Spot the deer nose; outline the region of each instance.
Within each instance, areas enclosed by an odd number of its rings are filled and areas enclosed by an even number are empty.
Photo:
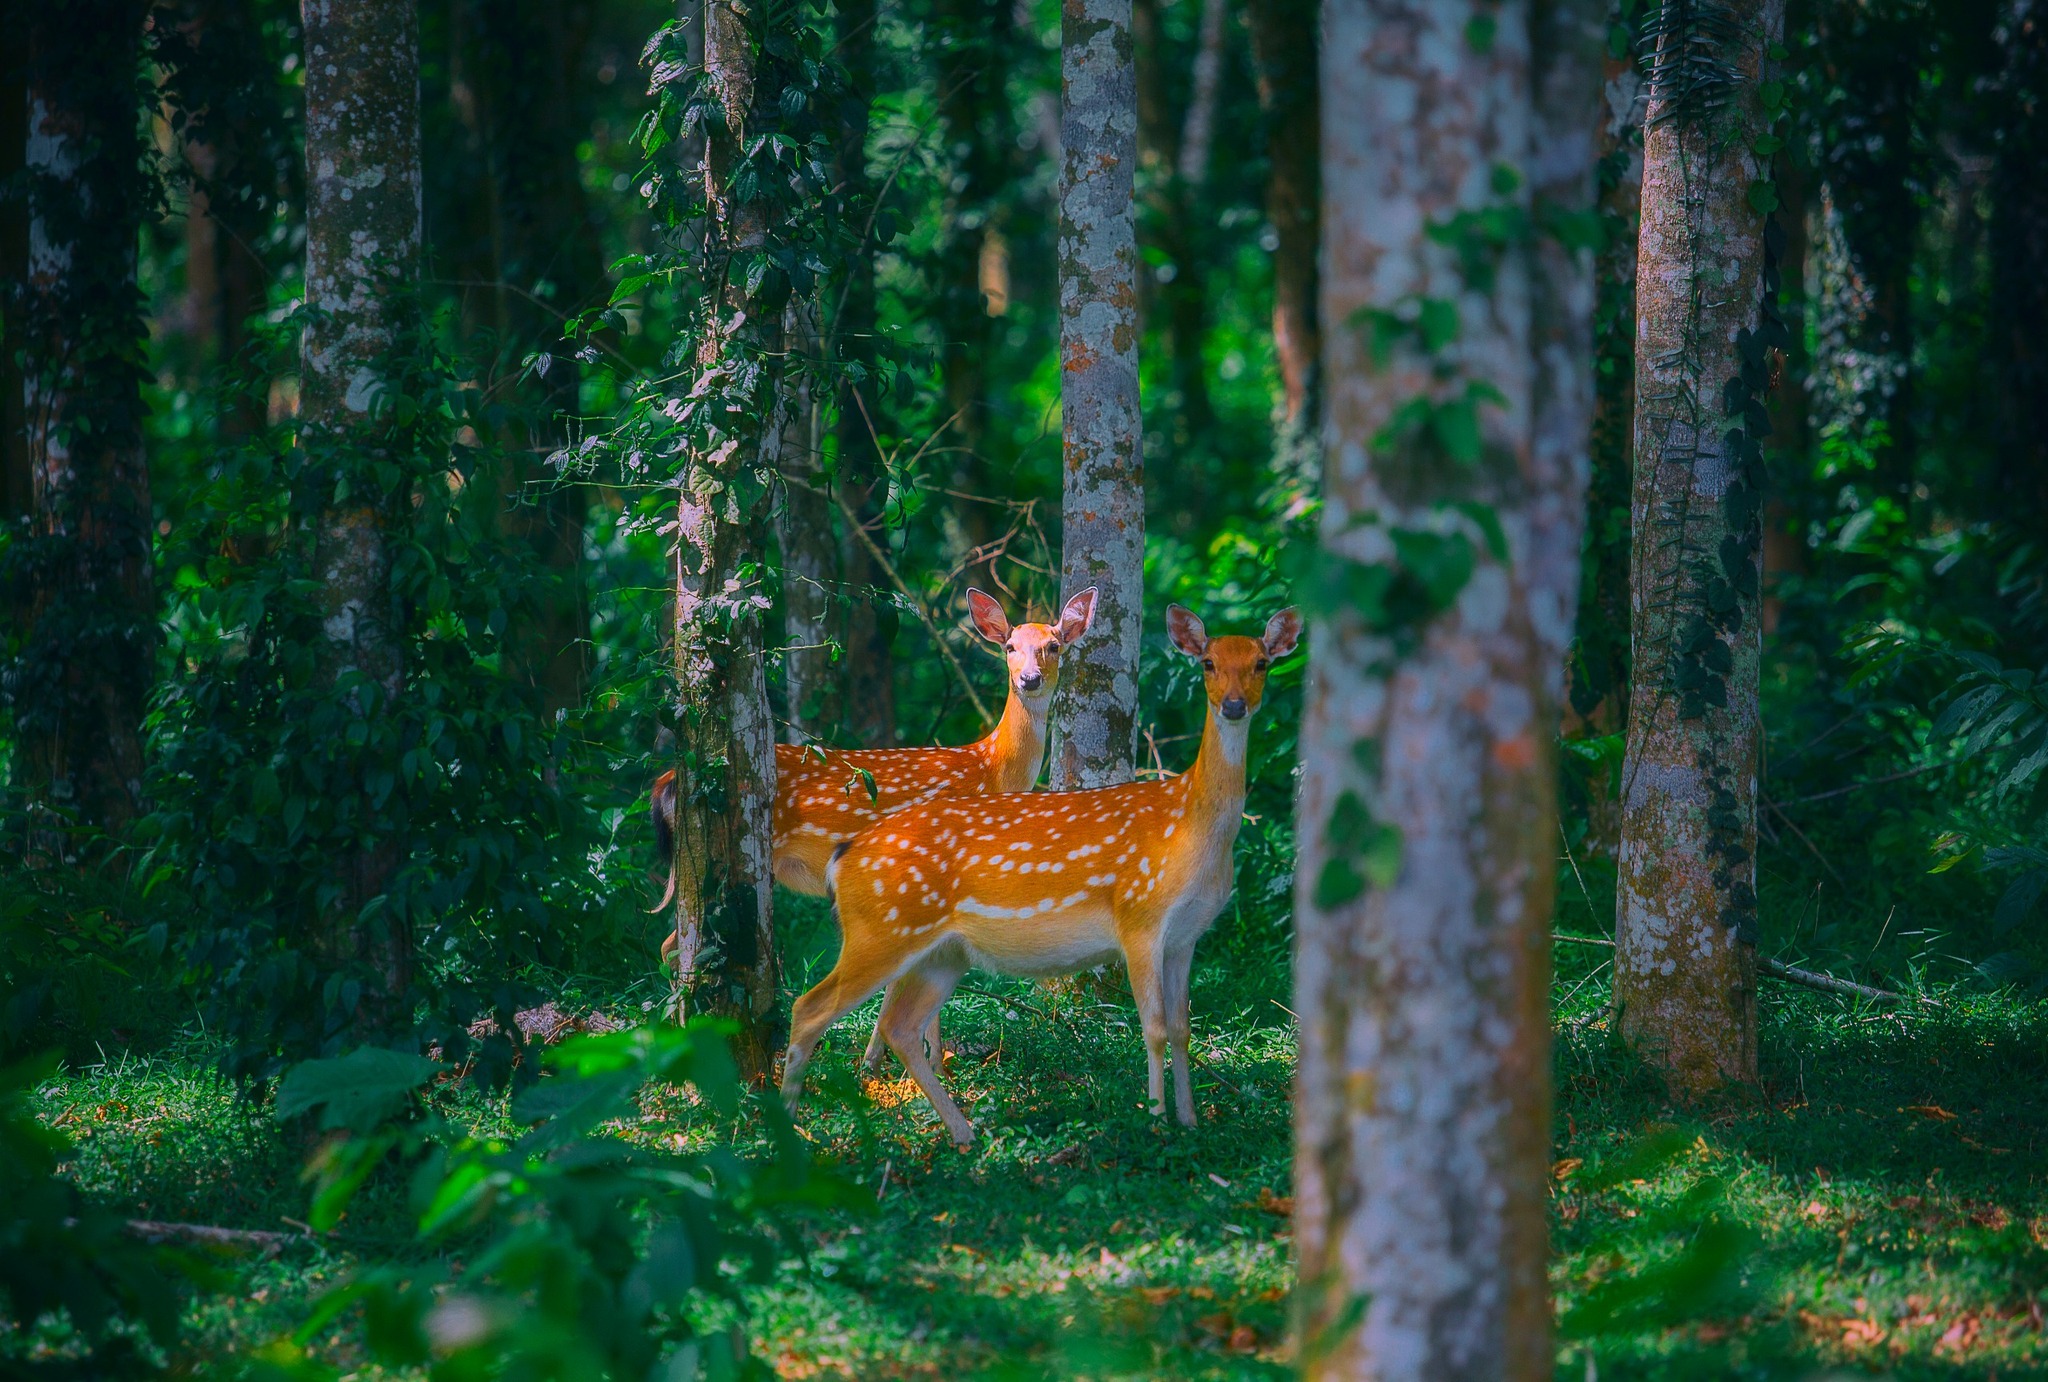
[[[1026,673],[1019,677],[1017,683],[1020,690],[1028,692],[1038,690],[1042,685],[1045,679],[1041,673],[1034,671]]]
[[[1243,719],[1247,712],[1247,704],[1243,697],[1236,696],[1225,697],[1219,707],[1223,716],[1228,720],[1235,721]]]

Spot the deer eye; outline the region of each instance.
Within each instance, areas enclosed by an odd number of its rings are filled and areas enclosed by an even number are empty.
[[[1214,660],[1209,658],[1204,658],[1202,662],[1203,669],[1208,672],[1212,672],[1216,670]]]
[[[1255,664],[1255,670],[1262,672],[1266,671],[1269,665],[1268,659],[1262,657],[1258,659]]]

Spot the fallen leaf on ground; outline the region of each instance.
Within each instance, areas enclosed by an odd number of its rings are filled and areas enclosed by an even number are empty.
[[[1937,1105],[1925,1105],[1907,1106],[1901,1111],[1912,1112],[1932,1121],[1952,1121],[1957,1119],[1957,1115]]]

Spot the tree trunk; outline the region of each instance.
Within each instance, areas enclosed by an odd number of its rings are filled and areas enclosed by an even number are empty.
[[[1603,235],[1595,270],[1595,399],[1582,585],[1568,687],[1568,726],[1576,733],[1604,736],[1620,732],[1628,717],[1630,504],[1633,478],[1635,269],[1642,172],[1643,85],[1635,58],[1634,30],[1620,4],[1610,4],[1607,20],[1627,37],[1627,52],[1604,61],[1602,99],[1596,115],[1597,174]],[[1603,763],[1585,775],[1588,816],[1587,855],[1609,861],[1619,857],[1620,802]]]
[[[589,131],[579,114],[575,91],[595,15],[589,0],[455,0],[450,23],[451,102],[471,144],[468,165],[453,177],[457,193],[449,219],[460,228],[452,249],[473,323],[490,328],[510,363],[536,350],[551,356],[547,370],[525,383],[534,410],[525,426],[509,427],[499,439],[508,450],[497,484],[503,495],[502,527],[525,546],[546,578],[535,608],[508,631],[511,671],[536,689],[548,712],[580,704],[589,663],[589,629],[582,568],[586,489],[547,465],[546,458],[567,444],[579,402],[582,367],[561,343],[565,318],[600,302],[606,286],[603,253],[584,189],[576,150]]]
[[[834,616],[844,606],[830,477],[824,472],[823,407],[807,374],[793,384],[781,445],[783,484],[777,515],[777,537],[783,560],[781,572],[786,641],[782,662],[789,742],[838,741],[842,716],[839,675],[833,645],[844,622]],[[815,310],[810,304],[800,304],[785,314],[784,333],[792,359],[814,357],[820,349]]]
[[[1675,1090],[1689,1096],[1756,1077],[1755,864],[1759,723],[1761,509],[1769,350],[1787,343],[1776,309],[1775,230],[1756,209],[1752,184],[1769,186],[1770,166],[1750,151],[1771,125],[1760,95],[1767,46],[1782,36],[1783,0],[1736,0],[1724,38],[1675,28],[1659,42],[1647,116],[1637,286],[1632,689],[1623,782],[1624,812],[1614,991],[1623,1033],[1666,1072]],[[1717,63],[1729,76],[1720,90],[1701,88],[1698,73]]]
[[[734,1055],[749,1079],[767,1075],[783,1039],[776,1022],[777,973],[771,912],[770,832],[775,763],[763,659],[762,618],[767,601],[757,581],[762,547],[759,507],[739,497],[746,471],[777,472],[788,406],[779,378],[770,376],[767,415],[745,418],[727,448],[690,457],[679,499],[674,635],[680,790],[677,810],[675,922],[678,940],[679,1006],[730,1018],[739,1026]],[[726,118],[708,123],[703,151],[708,281],[725,284],[723,307],[699,351],[700,368],[731,362],[773,371],[782,346],[777,323],[729,270],[766,242],[766,228],[759,205],[736,196],[731,180],[756,97],[755,34],[750,31],[750,11],[733,0],[708,0],[704,7],[705,76]]]
[[[842,527],[840,563],[847,595],[838,629],[846,654],[837,671],[842,693],[842,731],[853,744],[892,747],[896,738],[891,645],[897,616],[892,598],[882,592],[887,580],[851,527]],[[875,431],[883,404],[875,379],[876,285],[874,263],[879,247],[869,243],[844,266],[846,279],[835,329],[837,359],[859,366],[864,378],[844,384],[837,406],[838,461],[836,479],[854,521],[868,523],[878,516],[874,493],[883,469]],[[838,6],[839,56],[848,73],[851,98],[839,156],[840,181],[850,206],[870,206],[873,193],[867,170],[867,139],[875,80],[874,59],[875,0],[848,0]]]
[[[22,401],[30,518],[18,568],[21,643],[2,683],[15,711],[14,781],[34,800],[104,829],[119,830],[142,809],[142,719],[153,676],[157,634],[152,569],[153,515],[142,431],[145,303],[136,281],[137,245],[152,193],[135,86],[148,7],[133,0],[88,0],[77,5],[32,7],[26,13],[28,234],[21,334],[8,344],[23,351]]]
[[[1145,213],[1140,232],[1163,260],[1158,271],[1146,271],[1137,281],[1145,318],[1163,315],[1170,368],[1169,415],[1170,444],[1164,450],[1163,489],[1172,492],[1185,454],[1209,446],[1214,421],[1203,352],[1207,326],[1202,217],[1194,208],[1207,172],[1209,136],[1220,78],[1223,0],[1204,0],[1187,107],[1176,120],[1165,75],[1170,55],[1157,0],[1133,0],[1132,22],[1136,59],[1137,122]],[[1193,523],[1194,515],[1184,508],[1173,516],[1183,524]]]
[[[1444,0],[1326,0],[1322,53],[1323,319],[1377,323],[1326,337],[1327,421],[1321,542],[1329,596],[1315,618],[1302,748],[1295,974],[1302,1040],[1296,1102],[1296,1210],[1302,1369],[1311,1378],[1538,1379],[1552,1375],[1545,1273],[1549,1121],[1549,929],[1555,872],[1555,737],[1573,603],[1590,424],[1590,255],[1547,239],[1462,258],[1448,229],[1495,210],[1590,209],[1600,6]],[[1474,425],[1401,428],[1395,418],[1423,403],[1456,415],[1483,385]]]
[[[1055,790],[1087,788],[1131,780],[1134,751],[1143,612],[1144,502],[1138,364],[1137,271],[1132,177],[1138,154],[1131,0],[1076,0],[1063,10],[1063,146],[1059,262],[1064,470],[1062,600],[1091,585],[1099,591],[1094,621],[1066,662],[1052,713],[1054,742],[1051,782]]]
[[[954,471],[955,488],[977,496],[1003,492],[1008,485],[990,471],[991,459],[983,453],[988,421],[987,374],[996,339],[983,289],[983,263],[990,236],[1000,236],[1003,200],[1010,186],[1015,137],[1006,88],[1013,22],[1011,5],[978,0],[939,0],[936,19],[946,54],[939,75],[939,110],[949,132],[953,159],[953,191],[944,216],[950,232],[938,255],[935,313],[942,338],[940,363],[953,444],[960,448]],[[961,543],[970,550],[997,536],[988,504],[960,500],[953,509]]]
[[[277,211],[278,167],[288,129],[275,78],[275,55],[265,40],[261,15],[228,0],[189,0],[177,31],[182,46],[168,94],[186,114],[182,148],[192,187],[186,221],[186,277],[185,330],[198,346],[201,360],[230,367],[249,341],[248,321],[266,306],[270,270],[262,256]],[[260,431],[267,421],[266,401],[260,388],[240,388],[226,394],[219,425],[225,438],[240,439]]]
[[[2001,133],[1992,170],[1989,248],[1991,287],[1989,354],[1999,376],[1995,413],[1997,511],[2037,539],[2048,535],[2048,273],[2048,180],[2041,171],[2048,163],[2048,102],[2040,94],[2048,88],[2048,14],[2017,1],[2004,8],[2005,67],[2000,80]]]
[[[378,415],[384,359],[403,339],[416,304],[422,238],[418,37],[414,0],[361,0],[347,5],[309,2],[304,9],[307,206],[306,301],[325,315],[305,330],[301,363],[302,440],[309,453],[349,482],[317,515],[314,559],[325,638],[316,651],[318,677],[348,718],[370,730],[403,693],[403,613],[393,596],[391,534],[403,492],[377,476],[391,423]],[[405,1024],[414,958],[408,924],[398,908],[369,908],[391,885],[400,852],[396,839],[371,839],[333,861],[338,889],[330,939],[337,958],[363,965],[371,979],[354,1020],[358,1037],[384,1034]],[[378,817],[361,774],[341,790],[361,793],[364,820]]]
[[[1272,331],[1283,387],[1275,451],[1276,467],[1298,498],[1313,490],[1321,466],[1316,431],[1320,416],[1318,374],[1323,350],[1318,315],[1319,168],[1318,163],[1319,97],[1317,70],[1319,34],[1315,0],[1248,0],[1247,14],[1260,103],[1265,115],[1268,170],[1264,211],[1274,234]]]
[[[22,356],[29,342],[24,326],[28,303],[29,221],[26,197],[0,197],[0,296],[0,374],[0,521],[11,534],[26,529],[33,510],[32,468],[29,455]],[[0,58],[0,185],[17,186],[26,168],[28,95],[26,43]],[[26,601],[11,599],[4,613],[18,620],[24,618]]]

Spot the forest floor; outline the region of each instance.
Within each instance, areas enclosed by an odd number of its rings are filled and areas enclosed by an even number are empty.
[[[1764,991],[1763,1084],[1712,1110],[1676,1108],[1601,1028],[1602,952],[1560,945],[1553,1282],[1560,1314],[1559,1378],[1805,1377],[1840,1368],[1895,1377],[1993,1379],[2048,1375],[2048,1006],[1956,987],[1891,1010],[1774,984]],[[807,1254],[749,1297],[756,1348],[784,1378],[1229,1378],[1291,1375],[1285,1355],[1292,1038],[1285,973],[1204,956],[1193,988],[1201,1125],[1191,1132],[1154,1123],[1141,1109],[1144,1057],[1133,1011],[1113,993],[1058,992],[976,976],[946,1011],[950,1083],[984,1134],[971,1155],[955,1153],[907,1078],[856,1074],[874,1005],[841,1023],[814,1064],[802,1125],[825,1157],[876,1193],[875,1207],[817,1221]],[[134,1217],[288,1231],[306,1210],[295,1155],[270,1122],[212,1079],[209,1043],[193,1032],[155,1051],[134,1050],[73,1068],[42,1091],[45,1115],[79,1142],[75,1177]],[[194,1305],[197,1344],[210,1352],[254,1347],[295,1327],[313,1296],[362,1262],[409,1252],[397,1194],[365,1202],[338,1234],[238,1266],[236,1288]],[[687,1109],[649,1108],[647,1133],[700,1135]],[[618,1013],[636,1012],[657,990],[567,996]],[[356,1353],[348,1321],[326,1334],[321,1352],[345,1366]],[[791,983],[830,960],[816,927]]]

